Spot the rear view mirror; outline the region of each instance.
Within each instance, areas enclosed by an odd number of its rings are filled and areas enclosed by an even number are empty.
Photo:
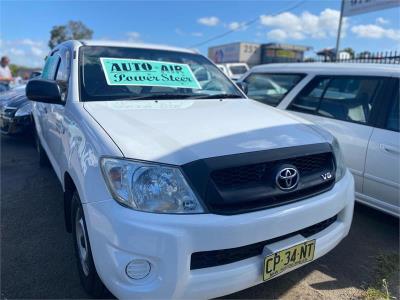
[[[30,100],[38,102],[57,104],[65,104],[61,99],[61,91],[59,86],[56,81],[37,78],[39,79],[33,79],[29,81],[26,87],[26,95]]]
[[[245,82],[236,82],[236,84],[246,95],[248,92],[248,84]]]

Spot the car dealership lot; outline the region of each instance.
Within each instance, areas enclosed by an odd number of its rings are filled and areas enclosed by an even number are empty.
[[[1,238],[1,298],[88,298],[80,285],[72,249],[72,236],[65,231],[64,224],[61,186],[51,168],[39,168],[37,155],[31,141],[25,137],[1,137]],[[308,298],[338,298],[345,299],[363,296],[363,291],[373,279],[376,259],[378,255],[396,253],[399,248],[399,223],[397,219],[357,204],[350,234],[339,246],[322,258],[304,267],[268,282],[226,297],[231,298],[276,298],[291,299],[295,297]]]

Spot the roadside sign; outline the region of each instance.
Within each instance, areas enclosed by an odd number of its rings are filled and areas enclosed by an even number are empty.
[[[361,14],[379,10],[391,8],[398,6],[400,6],[400,0],[344,0],[343,7],[343,16],[349,16]]]
[[[342,22],[344,16],[351,16],[370,12],[380,10],[386,9],[393,8],[400,5],[400,0],[342,0],[341,5],[341,9],[338,30],[337,38],[336,43],[336,57],[338,60],[340,51],[339,47],[341,34]]]

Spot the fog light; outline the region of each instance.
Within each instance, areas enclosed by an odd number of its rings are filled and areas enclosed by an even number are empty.
[[[141,259],[135,259],[128,263],[126,267],[126,272],[127,276],[131,278],[136,280],[145,278],[150,273],[151,269],[151,265],[147,260]]]

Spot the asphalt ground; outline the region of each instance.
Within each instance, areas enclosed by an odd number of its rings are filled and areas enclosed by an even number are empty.
[[[71,298],[89,298],[80,285],[74,254],[71,235],[65,231],[63,215],[62,190],[56,176],[50,167],[40,169],[37,155],[30,136],[10,137],[1,136],[1,143],[1,255],[1,298],[6,299],[25,298],[46,299]],[[287,274],[249,289],[224,297],[233,299],[292,299],[296,298],[307,299],[352,299],[365,297],[365,291],[377,277],[377,257],[388,255],[399,255],[399,220],[364,206],[356,204],[351,233],[335,249],[323,257],[305,266]],[[389,289],[395,297],[399,298],[399,274],[395,273],[389,283]]]

